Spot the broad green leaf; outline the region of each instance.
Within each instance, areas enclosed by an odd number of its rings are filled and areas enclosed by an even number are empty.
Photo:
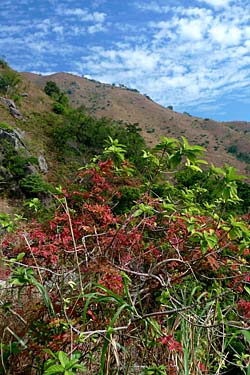
[[[18,254],[16,259],[18,262],[22,261],[22,260],[26,254],[23,252]]]
[[[61,364],[65,369],[66,367],[66,366],[69,361],[69,359],[65,352],[61,351],[59,351],[58,354],[58,358]]]
[[[169,159],[170,167],[173,168],[177,167],[181,162],[181,155],[179,151],[178,150],[175,154],[171,155]]]
[[[61,365],[53,365],[47,369],[44,373],[44,375],[60,374],[63,372],[64,372],[64,367]]]

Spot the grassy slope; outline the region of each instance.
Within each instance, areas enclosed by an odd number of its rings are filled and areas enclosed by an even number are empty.
[[[42,89],[48,80],[52,80],[59,86],[61,90],[67,93],[73,106],[77,107],[82,105],[87,108],[90,113],[98,117],[103,116],[117,120],[121,120],[130,123],[138,123],[142,129],[142,133],[148,144],[152,145],[158,142],[160,136],[177,137],[185,136],[193,144],[199,144],[204,146],[208,151],[206,157],[208,161],[221,166],[226,162],[231,165],[235,166],[241,173],[249,174],[249,167],[243,162],[239,160],[233,155],[227,152],[227,148],[234,143],[242,153],[250,154],[250,123],[244,122],[236,122],[221,123],[206,119],[199,118],[176,112],[163,107],[137,92],[93,81],[80,77],[65,73],[57,73],[50,76],[41,76],[30,73],[22,73],[23,77],[27,78]]]

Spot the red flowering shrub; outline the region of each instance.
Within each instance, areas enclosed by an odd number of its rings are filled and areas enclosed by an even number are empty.
[[[248,227],[233,219],[227,220],[202,211],[191,215],[188,211],[166,205],[161,197],[156,197],[146,185],[141,195],[128,214],[115,214],[115,205],[120,195],[118,186],[132,185],[122,168],[118,170],[110,159],[80,173],[75,182],[56,197],[57,208],[52,219],[44,223],[30,222],[28,228],[8,237],[1,243],[6,265],[11,269],[10,277],[18,291],[11,303],[11,308],[25,326],[19,337],[26,342],[25,360],[31,354],[36,360],[42,371],[46,356],[43,350],[49,348],[55,351],[80,351],[88,366],[90,374],[98,372],[98,363],[108,373],[107,366],[122,364],[125,373],[127,364],[136,363],[140,374],[143,368],[156,362],[177,374],[182,374],[184,353],[190,352],[192,374],[198,375],[207,371],[206,367],[212,357],[218,362],[218,354],[211,344],[211,335],[213,331],[217,347],[225,348],[221,338],[228,320],[236,321],[241,324],[241,314],[245,318],[250,318],[250,302],[238,297],[238,290],[244,291],[249,280],[249,270],[247,259],[249,254]],[[17,302],[24,293],[28,301],[28,287],[31,298],[37,297],[34,313],[29,317],[26,309]],[[182,327],[180,322],[187,324],[188,329]],[[196,345],[200,345],[197,351],[192,350]],[[207,327],[208,337],[203,334]],[[166,347],[169,356],[164,356]]]

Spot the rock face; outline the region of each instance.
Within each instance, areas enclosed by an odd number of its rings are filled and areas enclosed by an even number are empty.
[[[4,129],[0,127],[0,192],[10,193],[13,197],[13,195],[17,197],[22,196],[22,192],[20,189],[20,183],[22,179],[27,177],[28,175],[37,174],[38,170],[36,166],[35,158],[31,155],[24,142],[22,138],[22,134],[17,130],[11,129]]]
[[[21,149],[26,149],[25,145],[22,140],[21,138],[21,134],[17,131],[13,129],[9,130],[1,129],[0,127],[0,140],[1,144],[3,139],[7,140],[7,142],[11,143],[16,151],[20,150]]]
[[[24,120],[24,118],[20,111],[17,108],[13,100],[2,97],[0,97],[0,102],[7,106],[12,116],[18,119],[23,120]]]
[[[38,158],[38,162],[40,171],[45,174],[48,172],[48,166],[46,161],[43,155],[40,155]]]
[[[18,128],[14,129],[4,122],[0,124],[0,199],[3,192],[6,197],[18,199],[31,198],[29,197],[37,196],[42,200],[44,204],[50,199],[50,195],[47,193],[46,184],[41,175],[48,173],[48,166],[42,150],[38,157],[35,157],[26,146],[24,136],[25,132],[21,132]]]

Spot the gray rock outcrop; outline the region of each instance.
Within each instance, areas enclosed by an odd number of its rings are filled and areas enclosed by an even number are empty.
[[[21,133],[13,129],[14,130],[9,130],[1,129],[0,127],[0,139],[5,139],[13,145],[15,150],[17,151],[21,149],[26,149],[26,147],[22,139]]]
[[[40,155],[38,158],[38,162],[40,171],[45,174],[48,172],[48,166],[46,161],[43,155]]]
[[[24,118],[20,111],[17,108],[13,100],[2,97],[0,97],[0,102],[1,102],[6,106],[8,107],[9,111],[13,117],[14,117],[20,120],[24,120]]]

